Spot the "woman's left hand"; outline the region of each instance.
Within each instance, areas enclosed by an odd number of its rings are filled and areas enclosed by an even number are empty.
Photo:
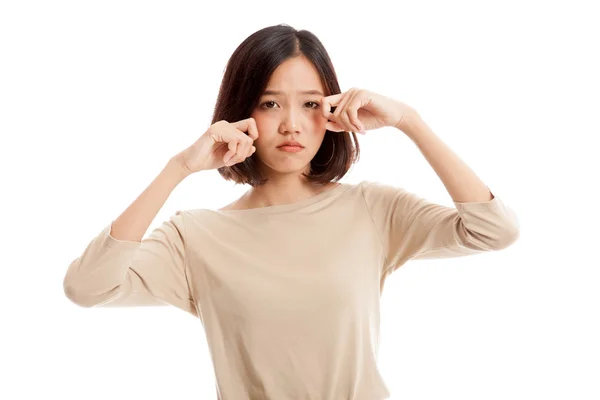
[[[323,104],[322,108],[324,117],[328,119],[326,129],[337,132],[345,131],[363,133],[367,131],[388,126],[392,126],[402,130],[409,118],[418,114],[415,109],[397,100],[364,89],[352,88],[345,92],[334,95],[323,97]],[[336,107],[335,111],[331,113],[331,107]]]

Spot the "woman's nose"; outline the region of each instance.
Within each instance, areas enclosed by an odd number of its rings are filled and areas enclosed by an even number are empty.
[[[296,112],[297,111],[291,110],[287,113],[284,123],[286,130],[291,130],[296,131],[298,128],[298,118]]]

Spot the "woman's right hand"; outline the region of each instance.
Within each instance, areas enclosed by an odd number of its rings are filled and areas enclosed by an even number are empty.
[[[243,161],[254,153],[256,149],[253,143],[258,137],[258,132],[255,120],[251,118],[229,123],[224,120],[219,121],[211,125],[208,129],[197,141],[174,157],[184,170],[189,174],[205,170],[217,169],[224,166],[230,166]]]

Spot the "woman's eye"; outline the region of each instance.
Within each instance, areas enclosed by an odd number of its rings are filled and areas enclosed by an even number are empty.
[[[263,103],[262,102],[262,107],[267,108],[275,108],[273,107],[269,107],[266,105],[273,104],[277,104],[273,101],[268,101]],[[308,107],[311,108],[315,109],[319,107],[319,103],[311,101],[304,104],[312,104],[313,106]]]

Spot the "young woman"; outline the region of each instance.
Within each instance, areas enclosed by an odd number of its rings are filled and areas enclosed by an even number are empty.
[[[82,307],[171,305],[198,317],[205,329],[215,371],[218,398],[226,400],[262,399],[379,400],[389,398],[389,392],[378,371],[379,303],[386,277],[409,260],[463,256],[506,248],[519,237],[518,219],[459,158],[436,137],[411,106],[372,92],[354,88],[341,94],[334,68],[322,43],[312,33],[279,24],[253,33],[236,49],[228,63],[210,127],[196,142],[171,158],[149,187],[116,219],[106,226],[67,270],[64,282],[65,295]],[[399,187],[368,181],[353,185],[339,182],[360,155],[356,132],[373,130],[388,125],[409,136],[428,160],[454,200],[455,208],[432,203]],[[238,200],[217,210],[199,209],[178,211],[143,240],[146,231],[172,191],[187,175],[216,168],[224,179],[251,186]]]

